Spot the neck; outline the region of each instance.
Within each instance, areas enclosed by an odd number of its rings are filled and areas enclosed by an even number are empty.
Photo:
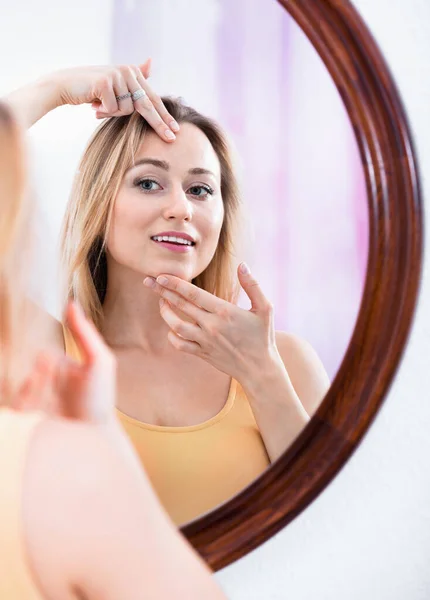
[[[160,295],[143,285],[143,281],[146,275],[131,270],[118,265],[109,265],[109,274],[107,290],[103,306],[104,315],[102,333],[107,343],[112,347],[137,347],[149,352],[161,352],[165,350],[171,350],[171,346],[167,338],[169,327],[161,316],[159,304]]]

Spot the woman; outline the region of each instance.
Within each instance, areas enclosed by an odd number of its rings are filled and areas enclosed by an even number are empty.
[[[73,599],[162,598],[224,598],[210,577],[207,569],[182,538],[157,501],[146,476],[114,413],[115,379],[115,360],[98,333],[75,304],[67,309],[67,323],[80,351],[81,365],[61,355],[41,355],[29,375],[22,366],[23,339],[35,336],[32,321],[16,315],[22,304],[22,293],[15,285],[16,268],[23,263],[23,242],[28,236],[29,207],[23,188],[24,165],[19,131],[8,110],[0,102],[0,318],[0,361],[3,384],[0,397],[0,596],[9,600]],[[37,409],[47,403],[50,407],[50,415]]]
[[[304,427],[328,389],[329,382],[322,365],[309,345],[286,333],[274,331],[272,307],[244,263],[232,272],[235,235],[240,201],[225,135],[213,121],[172,99],[160,99],[151,89],[145,77],[130,81],[129,72],[136,67],[105,67],[103,73],[90,68],[62,71],[44,78],[45,96],[33,86],[28,88],[33,112],[41,116],[64,101],[74,104],[92,102],[98,118],[108,118],[92,137],[82,159],[66,215],[63,242],[69,296],[79,301],[118,359],[118,415],[132,441],[164,506],[177,524],[187,522],[239,492],[280,455]],[[251,310],[244,310],[235,305],[238,282],[251,301]],[[144,90],[145,108],[137,102],[133,113],[128,95]],[[77,357],[72,338],[64,328],[66,352]],[[165,123],[175,123],[175,134],[168,139],[163,134]],[[147,125],[157,110],[163,127],[157,121],[154,131]],[[24,94],[15,93],[10,102],[20,99],[23,110]]]

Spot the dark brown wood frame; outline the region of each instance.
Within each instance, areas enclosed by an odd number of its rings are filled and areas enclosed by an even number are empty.
[[[292,446],[259,478],[233,499],[184,527],[182,531],[214,571],[224,567],[253,550],[288,524],[322,492],[356,449],[380,407],[398,366],[411,324],[418,293],[422,256],[422,218],[419,181],[410,132],[399,95],[385,62],[369,31],[357,12],[347,0],[279,0],[304,31],[326,65],[342,97],[353,125],[366,178],[369,210],[369,252],[366,282],[360,311],[351,341],[339,371],[328,393],[314,417]]]

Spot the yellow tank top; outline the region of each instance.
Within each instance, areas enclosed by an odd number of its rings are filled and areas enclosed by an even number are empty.
[[[198,517],[231,498],[253,481],[269,466],[270,461],[246,395],[238,382],[232,378],[227,401],[221,411],[214,417],[198,425],[179,427],[155,426],[136,420],[117,409],[117,415],[139,456],[161,502],[174,522],[181,525]],[[79,351],[69,331],[63,326],[66,353],[79,361]]]
[[[42,413],[18,413],[2,406],[0,410],[0,559],[0,599],[11,600],[43,600],[30,573],[24,539],[22,515],[22,484],[28,445],[32,432],[42,417]]]

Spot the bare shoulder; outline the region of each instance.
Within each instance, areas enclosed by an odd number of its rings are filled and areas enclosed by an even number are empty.
[[[294,364],[299,365],[303,363],[316,361],[322,365],[322,364],[316,352],[309,342],[298,336],[282,331],[276,331],[276,343],[279,351],[283,359],[287,360],[290,365],[294,366]]]
[[[78,505],[85,502],[84,493],[90,493],[86,484],[96,480],[91,478],[90,474],[96,475],[95,469],[101,461],[95,461],[97,454],[94,432],[84,424],[63,419],[47,418],[42,421],[36,429],[29,444],[23,482],[23,507],[24,537],[31,572],[43,595],[47,597],[69,598],[68,581],[72,581],[74,568],[73,527],[77,539],[82,537],[82,531],[86,524],[85,510],[79,514]]]
[[[276,331],[276,342],[278,350],[289,375],[293,385],[308,414],[313,414],[330,387],[330,380],[320,359],[317,353],[309,342],[297,336],[281,331]]]
[[[224,597],[210,578],[204,566],[187,546],[160,506],[120,424],[109,430],[101,426],[62,419],[49,418],[39,424],[30,442],[23,484],[23,510],[24,540],[31,574],[43,597],[70,600],[83,597],[90,599],[114,600],[121,598],[140,600],[145,589],[145,597],[158,598],[220,599]],[[166,567],[170,575],[166,579]]]
[[[25,310],[29,320],[32,325],[37,326],[38,340],[38,344],[42,347],[64,352],[65,350],[63,329],[61,322],[56,319],[53,316],[30,299],[25,300]]]
[[[124,470],[106,435],[97,425],[58,418],[45,418],[36,429],[29,444],[23,483],[23,512],[25,539],[31,572],[42,593],[47,597],[64,598],[75,597],[71,591],[76,582],[85,579],[87,566],[95,569],[93,575],[97,579],[96,566],[93,558],[102,545],[103,530],[110,521],[115,521],[109,513],[111,503],[115,504],[117,486],[121,487],[121,474]],[[118,506],[125,510],[119,499]]]

